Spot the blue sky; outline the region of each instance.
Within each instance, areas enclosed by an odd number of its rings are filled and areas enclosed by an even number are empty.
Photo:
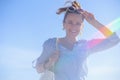
[[[59,15],[55,14],[58,8],[64,6],[64,2],[67,0],[0,0],[0,79],[3,80],[38,80],[40,76],[32,67],[32,61],[40,55],[42,49],[42,45],[45,40],[49,38],[56,37],[61,37],[65,35],[64,31],[62,30],[62,26],[63,14]],[[88,58],[88,66],[89,70],[87,80],[118,80],[120,79],[119,75],[120,71],[119,66],[120,68],[120,57],[119,59],[120,53],[119,55],[120,44],[119,44],[114,47],[110,49],[100,53],[96,54],[93,55]],[[118,0],[78,0],[81,4],[82,8],[88,11],[93,13],[97,19],[98,20],[102,23],[106,25],[119,18],[120,18],[120,7],[119,5],[120,1]],[[90,39],[95,37],[92,36],[98,31],[95,29],[85,21],[84,26],[84,30],[80,38]],[[117,30],[117,33],[120,37],[120,30]],[[98,36],[96,37],[100,37],[102,36]]]

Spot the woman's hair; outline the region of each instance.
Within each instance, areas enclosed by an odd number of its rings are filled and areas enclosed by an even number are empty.
[[[64,17],[63,22],[65,22],[65,20],[68,14],[71,13],[78,14],[82,14],[80,12],[84,11],[82,10],[80,4],[78,2],[74,1],[72,3],[71,1],[71,6],[67,7],[65,7],[59,8],[57,12],[55,13],[59,15],[60,14],[64,12],[65,12],[65,13]],[[84,16],[82,16],[82,20],[84,20]],[[68,3],[67,1],[66,3]]]

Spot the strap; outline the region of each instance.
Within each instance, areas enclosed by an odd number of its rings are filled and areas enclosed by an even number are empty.
[[[56,50],[58,51],[59,50],[58,46],[59,38],[56,38]]]

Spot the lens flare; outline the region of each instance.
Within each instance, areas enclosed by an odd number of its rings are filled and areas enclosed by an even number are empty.
[[[105,33],[107,35],[111,35],[112,33],[110,32],[113,31],[111,32],[115,32],[119,30],[120,28],[120,18],[117,19],[108,24],[107,27],[108,27],[111,31],[105,31],[107,30],[105,28],[101,28],[100,31]],[[105,40],[106,39],[97,39],[99,40],[94,40],[89,43],[89,45],[92,45],[88,48],[91,48],[99,44]],[[97,35],[97,37],[100,33],[98,31],[97,33],[96,32],[94,36],[96,36]]]
[[[107,25],[112,32],[116,32],[117,31],[120,29],[120,18],[119,18],[115,20],[114,21]]]

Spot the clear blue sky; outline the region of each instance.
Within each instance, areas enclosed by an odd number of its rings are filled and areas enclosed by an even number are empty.
[[[64,2],[67,0],[0,0],[0,80],[38,80],[40,76],[32,67],[32,61],[40,55],[42,49],[42,45],[45,40],[49,38],[56,37],[60,37],[65,35],[63,30],[62,29],[62,24],[63,14],[61,15],[57,15],[55,14],[58,8],[64,6]],[[118,44],[118,45],[110,49],[100,53],[93,55],[88,58],[88,66],[89,70],[87,80],[119,80],[120,78],[119,73],[120,75],[120,60],[119,56],[120,56],[119,50],[120,48],[120,44]],[[93,13],[97,19],[98,20],[102,23],[106,25],[119,18],[120,18],[120,7],[119,5],[120,1],[118,0],[78,0],[81,4],[82,8],[88,11]],[[84,24],[84,29],[83,34],[79,37],[82,38],[88,39],[95,38],[91,36],[98,31],[95,29],[90,25],[86,22]],[[120,30],[117,30],[117,33],[120,37]]]

